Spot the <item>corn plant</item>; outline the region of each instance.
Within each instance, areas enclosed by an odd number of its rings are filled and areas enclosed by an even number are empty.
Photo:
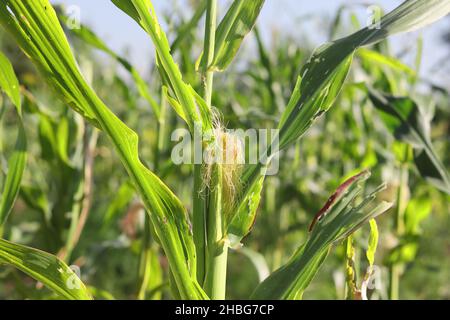
[[[297,143],[322,115],[330,110],[342,90],[356,52],[371,53],[361,47],[373,45],[393,34],[404,33],[427,25],[448,14],[450,6],[449,0],[408,0],[380,19],[378,26],[368,26],[344,38],[325,44],[317,49],[299,72],[292,94],[279,119],[277,139],[272,139],[257,164],[241,164],[246,155],[236,139],[221,123],[221,107],[213,105],[215,73],[225,72],[235,58],[244,39],[252,31],[265,0],[234,0],[218,24],[218,0],[203,0],[193,17],[171,45],[159,21],[151,0],[111,0],[115,5],[133,20],[147,33],[155,48],[156,67],[160,77],[160,103],[154,98],[148,85],[135,68],[125,59],[115,53],[91,31],[84,27],[72,33],[92,46],[107,53],[130,73],[142,97],[146,100],[159,124],[152,171],[141,162],[138,148],[139,136],[118,117],[102,100],[80,71],[56,12],[48,0],[5,0],[0,5],[0,22],[38,69],[43,77],[66,104],[109,139],[129,177],[132,185],[124,185],[124,192],[133,187],[139,195],[146,209],[145,235],[141,250],[139,281],[141,285],[138,297],[144,297],[152,270],[149,258],[152,254],[152,239],[160,245],[168,261],[171,292],[175,299],[225,299],[228,250],[238,247],[253,227],[262,195],[266,174],[272,160]],[[250,297],[257,299],[300,299],[322,265],[333,246],[344,241],[365,223],[370,221],[371,235],[367,257],[372,267],[378,235],[375,218],[389,209],[392,203],[375,199],[385,187],[384,183],[370,191],[363,187],[371,172],[366,170],[349,176],[336,190],[312,220],[305,243],[298,247],[290,259],[258,285]],[[184,121],[192,137],[200,136],[208,158],[233,149],[232,162],[203,162],[193,165],[192,213],[158,176],[159,154],[162,149],[167,103],[171,106],[175,114]],[[59,258],[42,251],[0,239],[0,263],[12,265],[44,284],[65,298],[90,299],[91,293],[65,263],[79,236],[72,231]],[[394,132],[405,121],[409,129],[402,137],[412,142],[421,175],[448,193],[450,181],[448,174],[433,150],[430,140],[410,119],[415,110],[413,102],[383,96],[372,88],[362,87],[363,91],[377,107],[397,120],[388,122]],[[26,161],[26,142],[21,107],[21,91],[10,62],[1,54],[0,85],[16,108],[18,116],[18,133],[17,144],[11,159],[0,202],[0,231],[4,225],[18,195]],[[197,25],[204,13],[205,19],[203,50],[195,64],[200,75],[201,91],[194,89],[194,84],[187,82],[173,56],[173,52],[179,48],[182,37]],[[52,157],[60,157],[64,166],[65,155],[54,152]],[[259,54],[264,57],[264,49],[259,38]],[[78,225],[78,212],[74,212],[74,226]],[[89,141],[94,145],[96,138],[91,132]],[[42,132],[49,127],[44,122]],[[67,286],[68,279],[75,285]],[[351,238],[348,247],[351,252]]]

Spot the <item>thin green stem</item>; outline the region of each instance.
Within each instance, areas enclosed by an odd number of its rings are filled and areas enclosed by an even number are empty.
[[[213,85],[213,78],[214,74],[210,67],[213,62],[214,58],[215,41],[215,37],[217,14],[217,0],[207,0],[206,19],[205,31],[204,48],[204,57],[205,57],[203,66],[204,88],[204,97],[206,102],[208,106],[211,106]]]
[[[345,295],[346,299],[350,300],[354,300],[356,298],[357,294],[356,276],[355,269],[356,271],[355,264],[355,258],[356,256],[355,252],[355,248],[353,244],[353,237],[350,235],[347,239],[345,244],[346,254],[346,287],[345,285],[346,290]]]
[[[144,233],[142,243],[142,247],[140,252],[139,263],[138,277],[139,281],[139,288],[137,296],[138,300],[143,300],[146,298],[146,294],[148,289],[148,285],[150,280],[151,268],[151,232],[150,217],[145,213],[145,218]]]
[[[399,240],[403,236],[404,232],[404,215],[407,204],[407,194],[406,194],[408,186],[408,172],[407,163],[402,163],[400,170],[399,185],[397,191],[396,200],[397,204],[394,217],[395,221],[395,230],[396,236]],[[399,297],[400,279],[403,267],[402,263],[393,262],[389,268],[389,299],[398,301]]]
[[[222,202],[222,171],[221,166],[219,163],[218,165],[214,165],[210,190],[210,200],[207,221],[207,237],[206,266],[207,267],[205,276],[204,289],[211,299],[225,299],[226,279],[228,244],[223,238],[223,225]]]
[[[389,268],[389,299],[392,300],[398,300],[399,298],[399,287],[400,273],[400,269],[398,264],[392,264]]]
[[[205,204],[208,200],[208,194],[205,187],[203,179],[203,168],[202,164],[194,164],[193,216],[193,235],[196,246],[197,262],[197,280],[202,284],[205,278],[206,262],[206,232],[207,228],[206,221],[206,206]],[[202,66],[202,78],[204,93],[204,99],[210,109],[211,107],[213,84],[213,71],[209,71],[209,65],[213,62],[214,56],[215,37],[217,8],[217,0],[207,0],[204,47],[204,62]]]
[[[223,231],[224,227],[222,204],[222,169],[220,164],[214,164],[212,170],[211,178],[206,187],[203,177],[203,170],[201,165],[195,165],[194,193],[194,240],[196,244],[198,260],[197,274],[200,281],[204,279],[203,286],[205,291],[211,299],[225,299],[226,276],[228,245],[224,239]],[[204,58],[202,68],[202,80],[204,88],[204,99],[211,110],[212,107],[213,80],[214,74],[211,66],[214,61],[214,56],[217,19],[217,0],[208,0],[206,10],[205,36],[204,43]]]
[[[206,194],[203,181],[202,166],[201,164],[194,164],[194,183],[193,206],[193,238],[196,246],[197,264],[197,278],[199,283],[202,284],[205,276],[206,234],[206,215],[205,208]]]

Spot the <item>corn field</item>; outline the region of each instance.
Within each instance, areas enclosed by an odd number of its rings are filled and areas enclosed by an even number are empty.
[[[450,115],[449,102],[450,84],[423,76],[421,65],[434,57],[423,54],[424,41],[419,38],[403,49],[415,60],[408,64],[401,54],[393,54],[393,40],[449,17],[450,0],[407,0],[391,11],[374,15],[370,25],[358,18],[353,7],[344,5],[327,25],[328,42],[313,47],[302,24],[271,39],[259,15],[270,0],[213,0],[183,1],[166,11],[154,9],[158,0],[110,0],[116,10],[144,32],[154,51],[145,69],[135,64],[126,53],[117,52],[86,23],[73,20],[64,6],[45,0],[0,0],[0,299],[149,300],[248,300],[347,299],[353,300],[450,299]],[[448,59],[440,67],[448,68]]]

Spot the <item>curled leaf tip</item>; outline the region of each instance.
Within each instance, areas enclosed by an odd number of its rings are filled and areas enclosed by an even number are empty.
[[[349,178],[337,188],[335,192],[330,196],[325,204],[318,212],[315,216],[310,225],[308,231],[311,232],[316,223],[331,209],[338,199],[339,199],[344,195],[351,185],[360,180],[365,180],[370,177],[371,173],[367,168],[361,172]]]

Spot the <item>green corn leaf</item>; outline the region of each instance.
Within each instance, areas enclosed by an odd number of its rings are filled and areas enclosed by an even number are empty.
[[[160,106],[151,95],[149,88],[147,84],[136,69],[131,64],[131,63],[124,58],[120,56],[107,46],[105,42],[98,37],[91,29],[84,25],[80,25],[80,28],[74,28],[70,29],[71,33],[81,39],[85,42],[99,50],[103,51],[119,63],[123,68],[129,72],[133,79],[137,87],[139,94],[148,102],[151,107],[157,118],[160,118],[161,113]],[[67,17],[63,15],[59,15],[62,21],[67,22]]]
[[[345,56],[333,69],[328,69],[328,66],[319,62],[337,58],[338,54],[333,50],[332,52],[327,50],[330,47],[322,47],[315,52],[313,57],[318,56],[312,59],[305,65],[300,86],[298,88],[300,95],[295,106],[285,109],[290,113],[282,115],[283,122],[279,124],[280,134],[280,148],[284,148],[295,141],[300,137],[311,127],[312,123],[331,107],[339,93],[350,68],[353,56],[352,54]],[[324,74],[323,78],[317,75]]]
[[[6,56],[0,52],[0,90],[5,91],[13,103],[19,116],[18,134],[14,150],[8,161],[8,170],[5,182],[0,195],[0,237],[4,225],[13,207],[20,190],[20,186],[23,174],[26,166],[27,152],[27,142],[25,132],[22,121],[22,115],[19,83],[10,62]]]
[[[0,263],[11,265],[25,273],[36,280],[41,282],[63,298],[73,300],[91,300],[92,298],[85,286],[75,273],[62,261],[55,256],[39,250],[0,239]]]
[[[211,120],[209,110],[198,110],[203,105],[197,105],[195,97],[192,94],[192,88],[183,81],[180,71],[177,65],[174,61],[170,51],[170,46],[166,36],[159,24],[152,2],[149,0],[111,0],[116,6],[127,14],[137,22],[150,36],[156,49],[157,63],[161,75],[164,82],[171,90],[175,98],[183,110],[182,118],[184,117],[191,131],[194,132],[196,123],[201,123],[204,129],[207,130],[212,128]],[[205,114],[209,114],[207,118],[201,116]]]
[[[35,63],[39,69],[41,73],[47,75],[47,79],[55,87],[66,103],[82,115],[95,126],[100,127],[95,115],[90,107],[80,108],[83,104],[86,105],[86,92],[83,92],[83,88],[77,87],[76,82],[85,82],[77,68],[76,63],[62,29],[59,27],[51,30],[53,25],[59,26],[59,22],[52,7],[47,4],[47,1],[35,1],[34,5],[26,1],[19,1],[9,0],[3,1],[0,5],[0,21],[2,26],[12,35],[22,48]],[[41,20],[39,25],[35,25],[34,20],[23,15],[20,13],[31,9],[41,9],[37,18]],[[35,42],[38,39],[46,40],[39,43]],[[43,25],[47,28],[38,28]],[[11,10],[14,6],[15,10]]]
[[[0,51],[0,89],[6,93],[17,109],[17,111],[21,116],[21,104],[20,89],[18,80],[14,72],[13,67],[7,57]]]
[[[358,56],[365,61],[371,64],[375,64],[381,66],[386,66],[390,68],[409,75],[411,76],[415,76],[416,72],[408,66],[403,63],[397,59],[389,56],[384,55],[376,51],[364,48],[360,48],[357,52]]]
[[[318,118],[332,106],[341,90],[349,70],[355,51],[360,47],[374,44],[394,34],[412,31],[429,24],[447,15],[450,10],[450,0],[433,0],[429,1],[417,0],[410,0],[404,2],[390,13],[382,17],[379,28],[367,27],[360,30],[349,36],[325,44],[316,49],[312,56],[302,69],[288,106],[283,113],[278,127],[280,132],[278,149],[283,149],[294,143],[298,138],[302,137]],[[256,188],[255,183],[259,183],[260,180],[254,177],[261,171],[262,164],[251,168],[252,172],[246,174],[242,182],[243,187],[240,191],[240,200],[238,206],[244,206],[243,202],[249,201],[249,197],[255,197],[252,191]],[[275,152],[277,148],[271,146],[268,153]],[[253,214],[247,211],[249,215]]]
[[[366,256],[369,263],[369,267],[373,267],[375,260],[375,255],[378,244],[379,234],[377,225],[376,221],[373,219],[369,221],[370,227],[370,233],[368,247],[366,251]]]
[[[306,243],[302,245],[287,263],[268,277],[265,281],[258,286],[252,296],[253,299],[294,299],[301,298],[304,291],[317,273],[334,243],[344,240],[364,223],[388,210],[392,204],[383,202],[377,205],[371,205],[377,193],[384,188],[384,184],[356,203],[356,199],[361,193],[363,189],[362,183],[371,175],[365,171],[344,182],[330,198],[314,219],[310,227],[310,233]]]
[[[384,95],[373,89],[369,89],[369,96],[371,101],[376,108],[382,112],[382,118],[385,124],[392,134],[399,140],[410,144],[414,150],[414,160],[417,168],[422,176],[429,182],[446,193],[450,194],[450,178],[449,174],[434,150],[431,140],[429,131],[430,123],[429,117],[424,116],[416,103],[411,98],[405,97],[396,97]]]
[[[331,79],[321,91],[314,93],[317,95],[308,100],[307,104],[312,107],[297,108],[299,101],[305,97],[302,87],[305,79],[299,77],[290,100],[286,109],[281,118],[279,126],[280,131],[279,138],[279,145],[275,147],[283,148],[303,134],[311,125],[313,120],[325,111],[315,112],[324,105],[330,106],[340,89],[349,69],[352,57],[349,57],[335,72]],[[248,168],[242,179],[243,188],[240,192],[238,206],[235,211],[236,217],[230,226],[230,233],[238,236],[231,238],[236,240],[240,239],[248,233],[253,224],[257,209],[259,205],[261,191],[264,178],[264,171],[263,164],[259,164]],[[267,150],[266,154],[273,154],[271,150]],[[297,113],[299,110],[299,114],[293,117],[291,116]],[[271,144],[270,149],[275,148]]]
[[[332,106],[341,89],[348,72],[354,51],[361,47],[374,44],[394,34],[412,31],[429,24],[447,15],[450,11],[450,0],[432,0],[428,1],[418,0],[410,0],[404,2],[390,13],[382,17],[379,26],[369,26],[360,30],[349,36],[323,45],[316,50],[301,72],[302,80],[299,90],[301,94],[295,107],[286,110],[282,117],[283,121],[280,125],[280,147],[283,148],[292,143],[304,134],[318,117]]]
[[[227,235],[230,241],[231,246],[235,246],[239,244],[242,239],[250,232],[254,224],[261,197],[261,193],[265,176],[256,172],[254,178],[256,181],[244,196],[238,203],[240,204],[235,211],[227,225]],[[244,172],[244,180],[250,181],[251,178],[247,178],[247,174],[252,174],[253,172],[251,169]]]
[[[88,289],[94,298],[94,299],[103,300],[116,300],[116,298],[109,292],[105,290],[100,289],[92,286],[88,286]]]
[[[101,100],[83,78],[77,66],[67,40],[60,25],[55,12],[48,0],[9,0],[0,4],[0,22],[4,28],[10,32],[25,52],[38,67],[49,82],[73,109],[98,126],[110,139],[142,199],[166,254],[179,291],[184,299],[200,299],[207,298],[195,279],[196,267],[195,249],[188,221],[187,213],[180,201],[160,179],[143,165],[139,158],[138,151],[138,135],[119,120]]]
[[[141,17],[132,0],[128,1],[122,0],[111,0],[112,3],[129,16],[134,20],[145,30],[141,21]],[[146,5],[146,3],[149,3],[149,0],[143,0],[144,5]]]
[[[223,71],[228,67],[236,55],[245,37],[252,29],[255,24],[261,10],[264,4],[265,0],[235,0],[227,12],[217,28],[215,43],[215,50],[213,62],[208,68],[209,70]],[[199,60],[198,65],[203,65],[203,61]],[[203,60],[203,54],[200,59]]]
[[[27,147],[25,132],[22,123],[19,121],[19,130],[15,148],[8,162],[8,170],[6,178],[0,198],[0,232],[13,208],[15,202],[20,190],[20,186],[23,174],[25,170],[27,156],[26,145]]]
[[[301,97],[301,94],[300,89],[302,80],[301,76],[298,76],[297,81],[294,88],[289,101],[287,105],[285,110],[281,116],[279,123],[279,126],[282,127],[285,123],[287,119],[287,117],[291,114],[298,103]]]
[[[189,121],[187,116],[183,108],[176,99],[171,96],[167,87],[168,86],[163,86],[162,88],[162,92],[164,96],[177,114],[181,118],[185,121],[187,122]]]
[[[366,257],[369,263],[368,267],[361,283],[361,290],[359,290],[361,300],[368,300],[367,293],[370,279],[373,273],[375,260],[375,255],[377,248],[378,244],[379,234],[378,227],[375,219],[371,219],[369,222],[370,226],[370,233],[369,238],[368,247],[366,251]]]

